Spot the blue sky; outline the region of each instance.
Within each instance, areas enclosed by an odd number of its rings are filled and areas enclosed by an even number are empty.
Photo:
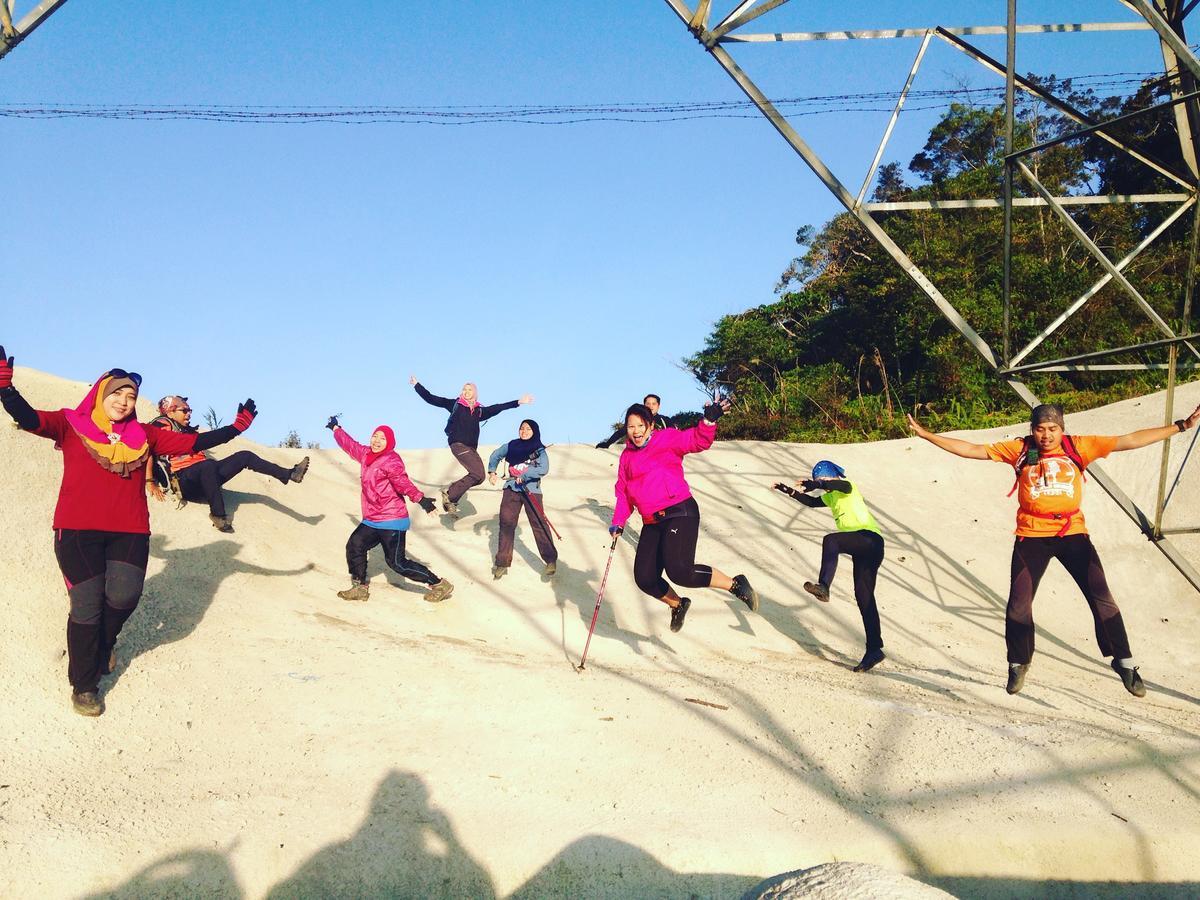
[[[0,118],[4,166],[0,340],[22,364],[85,381],[114,364],[143,372],[147,394],[182,393],[230,418],[238,400],[252,394],[262,410],[251,436],[274,444],[291,429],[328,445],[321,425],[330,413],[342,413],[353,434],[390,422],[402,448],[440,445],[445,414],[420,402],[407,383],[413,372],[434,392],[453,396],[464,380],[476,380],[484,403],[531,392],[546,441],[598,441],[627,404],[651,390],[663,395],[665,411],[700,407],[703,397],[678,361],[699,349],[718,316],[773,300],[772,286],[793,255],[796,227],[822,223],[838,210],[833,199],[762,119],[709,119],[659,124],[495,125],[284,125]],[[0,63],[0,104],[97,103],[307,105],[571,104],[743,99],[663,2],[346,2],[168,3],[73,0]],[[909,40],[735,46],[734,58],[776,98],[899,89],[919,43]],[[1003,23],[1006,3],[882,2],[852,5],[794,1],[746,28],[755,31]],[[1021,38],[1019,69],[1075,75],[1160,69],[1157,45],[1148,33]],[[800,130],[856,192],[888,114],[858,112],[797,118]],[[997,78],[935,41],[916,87],[992,86]],[[1023,2],[1021,21],[1129,20],[1119,2]],[[903,117],[886,159],[907,162],[921,145],[936,112],[916,109]],[[484,443],[513,437],[520,415],[510,412],[484,428]],[[976,42],[1002,57],[1002,38]]]

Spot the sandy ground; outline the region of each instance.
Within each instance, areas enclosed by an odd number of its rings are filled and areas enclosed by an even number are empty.
[[[3,703],[0,707],[0,897],[281,896],[734,897],[768,875],[839,859],[877,863],[963,896],[1195,896],[1200,894],[1200,597],[1092,483],[1084,506],[1150,692],[1142,701],[1128,695],[1096,651],[1088,610],[1065,572],[1052,567],[1037,598],[1038,654],[1022,695],[1004,693],[1003,614],[1012,531],[1011,469],[953,458],[916,439],[836,448],[731,442],[689,459],[689,478],[704,513],[699,559],[750,577],[764,598],[757,616],[723,593],[699,590],[683,632],[669,633],[666,608],[636,591],[631,574],[635,526],[620,543],[585,673],[575,671],[606,559],[616,450],[553,446],[546,509],[563,536],[558,577],[545,585],[527,528],[521,527],[511,575],[491,581],[499,490],[485,486],[469,493],[460,519],[418,517],[409,551],[458,586],[452,600],[433,606],[372,558],[372,600],[351,606],[333,594],[347,585],[343,544],[357,521],[357,468],[337,450],[316,451],[305,483],[287,486],[249,472],[229,484],[237,533],[214,532],[203,508],[152,504],[154,536],[146,597],[121,638],[119,670],[105,681],[106,715],[91,721],[71,712],[64,654],[65,593],[52,553],[50,523],[61,463],[49,442],[0,427],[0,507],[7,523],[0,596]],[[825,454],[839,460],[861,486],[885,530],[888,553],[878,588],[888,660],[870,675],[853,675],[863,637],[845,561],[827,606],[798,589],[814,573],[830,518],[767,490],[773,479],[798,477]],[[1117,433],[1159,423],[1162,403],[1147,398],[1068,418],[1074,433]],[[1105,466],[1150,508],[1161,451],[1156,448],[1115,455]],[[74,405],[86,387],[21,369],[16,382],[37,407]],[[432,492],[458,474],[445,449],[403,453],[415,481]],[[1167,525],[1200,524],[1200,462],[1193,459],[1169,506]],[[236,441],[283,463],[303,454]],[[514,415],[489,426],[489,439],[507,438]],[[1181,389],[1181,405],[1200,402],[1200,382]],[[1200,540],[1176,542],[1198,564]],[[374,423],[346,423],[360,439]],[[1191,436],[1176,438],[1177,463]]]

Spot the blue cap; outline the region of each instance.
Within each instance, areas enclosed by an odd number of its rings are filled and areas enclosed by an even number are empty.
[[[832,478],[843,478],[846,472],[841,467],[829,460],[822,460],[814,465],[812,472],[813,480]]]

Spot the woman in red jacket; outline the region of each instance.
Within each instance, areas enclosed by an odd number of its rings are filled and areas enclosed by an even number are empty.
[[[170,455],[205,450],[231,440],[251,425],[256,412],[252,399],[239,406],[234,424],[199,435],[177,433],[143,425],[136,420],[135,406],[142,377],[122,369],[111,369],[99,378],[76,409],[34,410],[12,385],[13,363],[0,345],[0,401],[20,429],[52,440],[63,455],[63,477],[53,521],[55,553],[67,587],[71,607],[67,626],[68,670],[74,708],[82,715],[99,716],[104,710],[98,691],[100,677],[115,668],[115,640],[141,597],[149,553],[149,515],[145,491],[145,468],[154,453]]]

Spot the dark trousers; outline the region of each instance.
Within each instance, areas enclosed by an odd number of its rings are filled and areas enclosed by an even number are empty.
[[[1034,651],[1035,632],[1032,614],[1032,604],[1040,581],[1051,559],[1058,559],[1082,591],[1093,616],[1098,647],[1104,657],[1127,658],[1132,656],[1121,613],[1109,590],[1102,566],[1088,534],[1076,534],[1062,537],[1018,538],[1014,544],[1011,568],[1011,586],[1006,612],[1005,631],[1008,663],[1029,664]]]
[[[535,539],[539,554],[545,563],[555,562],[558,555],[549,530],[539,507],[535,505],[543,502],[541,497],[532,498],[525,492],[505,488],[502,493],[499,515],[500,524],[497,553],[495,559],[495,566],[507,567],[511,565],[514,547],[515,531],[522,508],[524,509]]]
[[[361,522],[351,535],[346,546],[346,555],[350,575],[355,582],[367,583],[367,556],[369,551],[379,544],[383,545],[386,563],[394,571],[404,577],[417,582],[432,585],[440,580],[431,570],[422,564],[406,557],[406,532],[376,528]]]
[[[694,562],[700,521],[698,506],[694,498],[689,498],[673,510],[676,514],[657,522],[644,525],[641,531],[635,556],[634,569],[635,583],[643,592],[658,599],[666,598],[670,588],[662,573],[678,586],[688,588],[710,586],[713,568]]]
[[[65,581],[70,601],[70,612],[67,626],[68,676],[75,693],[96,692],[110,653],[123,626],[138,604],[143,588],[149,552],[149,535],[89,530],[60,529],[55,532],[55,554]]]
[[[846,531],[826,534],[822,543],[822,560],[819,578],[821,584],[830,587],[836,572],[840,554],[849,555],[853,562],[853,577],[855,598],[863,621],[868,650],[882,649],[881,625],[875,595],[875,589],[878,572],[884,558],[885,546],[883,538],[877,533],[867,530]]]
[[[208,502],[212,515],[224,517],[226,512],[221,486],[246,469],[277,478],[284,483],[289,483],[291,470],[263,459],[252,452],[243,450],[219,460],[206,460],[189,467],[178,474],[178,480],[184,499],[190,502]]]
[[[483,462],[476,449],[465,444],[456,442],[449,445],[457,461],[467,470],[467,474],[449,486],[447,491],[450,501],[456,503],[469,489],[482,483],[485,479],[485,470]]]

